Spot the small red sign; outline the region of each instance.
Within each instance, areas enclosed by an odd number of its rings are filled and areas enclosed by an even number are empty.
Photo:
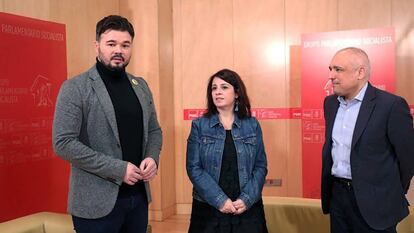
[[[281,119],[309,119],[316,120],[314,119],[323,120],[323,109],[313,109],[291,108],[251,108],[252,116],[253,116],[260,120]],[[206,109],[184,109],[183,114],[185,120],[192,120],[202,116],[206,111]],[[309,125],[305,120],[304,125],[304,132],[306,129],[311,130],[315,129],[315,127],[309,129]],[[410,112],[414,117],[414,105],[410,105]],[[318,130],[323,130],[324,125],[318,126]],[[304,137],[304,141],[308,141],[305,139]]]
[[[281,119],[301,119],[302,115],[302,111],[301,108],[253,108],[251,109],[252,113],[252,116],[255,117],[260,120]],[[202,116],[206,111],[206,109],[184,109],[184,120],[192,120]]]

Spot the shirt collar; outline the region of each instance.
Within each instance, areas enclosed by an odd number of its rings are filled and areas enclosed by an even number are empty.
[[[366,92],[368,86],[368,82],[366,82],[362,89],[359,92],[351,101],[352,102],[357,101],[362,102]],[[342,96],[338,96],[337,98],[340,103],[344,104],[348,104],[344,97]]]
[[[215,114],[210,117],[210,127],[213,127],[217,125],[218,124],[220,124],[220,122],[218,114]],[[241,121],[238,116],[236,112],[234,115],[234,120],[233,125],[234,125],[239,128],[241,127]]]

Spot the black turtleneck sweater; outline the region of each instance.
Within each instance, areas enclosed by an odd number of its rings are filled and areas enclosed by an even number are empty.
[[[98,60],[97,61],[96,67],[105,85],[111,99],[114,108],[118,130],[122,152],[123,160],[134,163],[138,168],[142,160],[143,123],[142,108],[140,102],[135,94],[124,68],[123,70],[110,70]],[[119,196],[129,196],[144,191],[143,182],[138,182],[133,187],[123,182],[120,188]]]

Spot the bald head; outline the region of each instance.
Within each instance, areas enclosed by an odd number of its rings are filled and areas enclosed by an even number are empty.
[[[365,69],[365,78],[367,81],[370,77],[370,73],[371,71],[370,62],[367,53],[363,50],[359,48],[353,47],[348,47],[340,50],[335,53],[335,57],[336,56],[342,53],[346,53],[351,57],[350,62],[352,65],[354,69],[363,68]]]
[[[336,95],[344,97],[348,101],[352,100],[359,92],[362,88],[367,83],[370,76],[370,66],[368,57],[366,53],[362,50],[358,48],[350,47],[339,50],[333,57],[329,66],[329,79],[331,80],[333,91]]]

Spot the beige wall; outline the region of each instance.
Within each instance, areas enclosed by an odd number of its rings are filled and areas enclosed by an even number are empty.
[[[127,71],[145,77],[153,92],[164,135],[164,144],[159,175],[152,183],[154,201],[151,206],[151,218],[160,220],[174,213],[189,213],[191,200],[191,185],[185,172],[185,147],[191,121],[183,121],[183,108],[204,108],[206,83],[209,76],[220,68],[227,67],[238,71],[246,83],[253,106],[276,108],[300,107],[300,71],[298,67],[300,37],[303,33],[393,26],[396,30],[397,48],[397,93],[405,97],[409,103],[414,104],[414,82],[410,74],[414,74],[414,1],[409,0],[236,0],[48,0],[0,0],[0,11],[66,24],[67,38],[68,78],[84,71],[94,63],[95,55],[93,47],[95,24],[101,18],[109,14],[122,14],[133,22],[136,31],[133,58]],[[299,120],[263,120],[262,125],[269,162],[269,178],[282,179],[282,187],[265,187],[264,195],[300,196],[302,192],[301,175],[301,125]],[[410,191],[409,198],[414,202],[414,191]],[[273,56],[269,60],[269,50]]]

